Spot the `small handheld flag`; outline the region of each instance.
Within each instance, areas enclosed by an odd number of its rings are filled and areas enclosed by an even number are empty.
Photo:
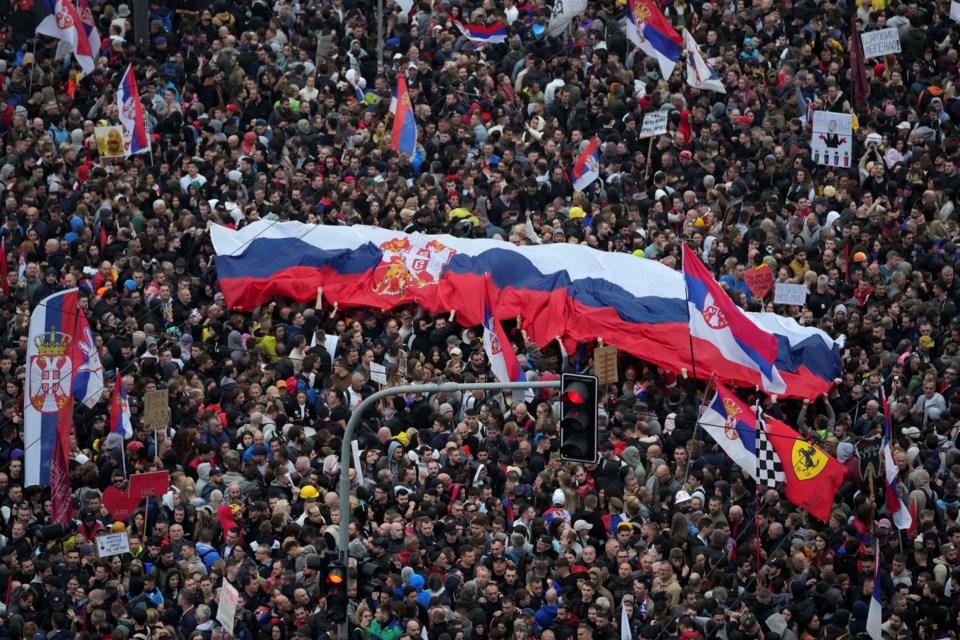
[[[401,73],[397,79],[397,103],[395,117],[393,123],[391,139],[391,148],[402,153],[412,154],[415,150],[417,138],[416,121],[407,86],[406,80]]]
[[[110,432],[122,435],[124,439],[128,439],[133,436],[133,431],[129,406],[126,391],[122,379],[118,375],[114,388],[111,401],[110,418]]]
[[[574,165],[573,171],[574,181],[574,187],[576,191],[583,191],[600,177],[598,145],[598,139],[595,135],[589,143]]]

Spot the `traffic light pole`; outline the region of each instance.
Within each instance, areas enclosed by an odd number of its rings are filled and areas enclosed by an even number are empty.
[[[339,503],[338,552],[340,560],[346,567],[348,560],[347,550],[349,541],[350,507],[351,485],[349,475],[352,456],[351,444],[354,439],[354,433],[366,411],[381,399],[399,395],[481,390],[488,391],[506,390],[560,388],[562,381],[551,381],[522,382],[512,383],[474,383],[468,384],[448,383],[400,386],[379,390],[363,400],[352,414],[347,424],[343,440],[340,460]],[[346,621],[340,625],[338,632],[339,640],[347,640],[348,630]]]

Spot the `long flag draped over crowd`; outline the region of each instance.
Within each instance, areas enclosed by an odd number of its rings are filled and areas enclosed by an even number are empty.
[[[560,336],[571,348],[578,342],[602,337],[606,343],[672,371],[693,370],[703,379],[714,373],[719,380],[753,388],[782,381],[784,397],[814,398],[827,392],[840,372],[839,347],[827,334],[773,314],[745,314],[737,308],[725,314],[726,319],[757,334],[733,343],[737,350],[751,347],[765,359],[759,364],[751,358],[732,364],[717,345],[717,332],[726,328],[706,326],[692,337],[692,349],[677,349],[677,336],[687,334],[690,314],[683,275],[657,262],[568,244],[521,247],[503,242],[395,232],[367,226],[338,227],[258,221],[237,231],[216,225],[212,230],[220,282],[230,308],[252,309],[274,296],[284,296],[305,303],[321,285],[327,298],[343,306],[369,306],[386,309],[414,301],[434,313],[455,310],[464,324],[478,326],[484,321],[476,298],[488,276],[492,284],[492,312],[496,318],[522,318],[524,330],[543,345]]]
[[[760,484],[772,488],[782,480],[784,492],[788,500],[824,522],[829,518],[835,494],[843,482],[844,468],[841,463],[804,439],[786,424],[761,413],[763,434],[758,434],[758,415],[744,402],[720,384],[713,399],[704,407],[699,424],[720,446],[730,458]],[[764,446],[763,437],[769,447]]]
[[[91,407],[99,401],[103,388],[103,371],[86,317],[79,309],[78,289],[74,288],[48,296],[38,305],[30,319],[24,410],[25,452],[25,486],[50,485],[53,509],[52,523],[67,522],[71,516],[69,472],[69,458],[73,403],[74,397]]]

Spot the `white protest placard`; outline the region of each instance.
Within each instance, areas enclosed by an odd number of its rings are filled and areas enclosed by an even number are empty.
[[[370,377],[372,381],[382,384],[387,384],[386,367],[374,362],[370,362]]]
[[[358,474],[362,474],[361,468],[361,460],[359,447],[358,442],[355,438],[351,442],[351,448],[354,468]]]
[[[852,154],[852,114],[822,111],[814,111],[811,141],[811,148],[814,162],[823,165],[845,168],[849,168],[854,161]]]
[[[645,114],[639,137],[650,137],[666,133],[667,131],[668,113],[663,111],[658,111]]]
[[[97,545],[97,551],[99,559],[130,552],[127,532],[120,533],[97,536],[95,538]]]
[[[779,304],[796,305],[801,306],[805,304],[808,292],[808,288],[803,284],[775,283],[774,303]]]
[[[223,580],[217,612],[217,620],[228,633],[233,634],[234,628],[234,621],[238,603],[239,594],[236,588],[227,582]]]
[[[325,348],[332,358],[336,357],[336,352],[339,340],[339,336],[330,334],[325,335],[325,340],[324,344]]]
[[[960,3],[956,0],[952,0],[950,8],[950,17],[952,20],[960,22]]]
[[[861,33],[864,57],[867,58],[880,57],[887,54],[895,54],[901,52],[899,33],[897,27],[892,27],[884,29]]]

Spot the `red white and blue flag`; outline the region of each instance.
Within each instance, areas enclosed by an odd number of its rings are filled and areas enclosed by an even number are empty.
[[[492,370],[497,379],[502,382],[515,382],[526,381],[526,377],[521,368],[516,355],[510,343],[507,339],[500,322],[493,314],[489,300],[485,299],[483,310],[483,344]],[[486,298],[488,297],[490,288],[488,286]]]
[[[77,4],[77,8],[83,27],[83,31],[86,36],[92,59],[96,62],[100,52],[101,39],[87,0],[78,0]]]
[[[686,76],[686,83],[693,87],[722,93],[726,93],[726,89],[720,79],[714,66],[705,58],[692,34],[684,28],[683,32],[687,71]]]
[[[499,22],[490,25],[463,23],[456,21],[456,24],[463,34],[474,44],[493,44],[505,42],[507,38],[507,31],[504,25]]]
[[[898,469],[893,458],[891,441],[892,437],[892,423],[885,391],[882,395],[882,402],[885,419],[885,426],[881,453],[883,460],[886,504],[891,516],[894,526],[902,530],[910,529],[912,522],[911,512],[901,499],[897,488],[898,484],[897,477]]]
[[[683,40],[653,1],[654,0],[628,0],[627,19],[627,31],[628,39],[647,55],[657,60],[661,70],[661,75],[665,80],[669,79],[683,50]]]
[[[777,368],[777,339],[774,334],[761,329],[735,304],[724,290],[713,278],[694,251],[683,245],[683,270],[687,292],[690,334],[708,349],[714,350],[718,359],[727,361],[728,365],[714,372],[721,381],[733,381],[729,376],[735,369],[740,372],[738,377],[746,377],[751,380],[747,386],[758,386],[770,394],[783,394],[787,387]]]
[[[827,521],[830,515],[834,496],[843,482],[845,469],[836,459],[805,440],[788,425],[765,414],[762,420],[767,443],[782,464],[783,488],[787,499],[822,521]],[[758,468],[758,450],[757,415],[751,407],[722,385],[718,385],[714,398],[705,405],[699,424],[736,464],[756,480],[764,475]]]
[[[86,318],[79,310],[78,289],[72,288],[52,295],[42,300],[31,317],[27,350],[27,370],[24,409],[25,455],[25,486],[50,486],[53,506],[52,523],[67,522],[71,517],[69,469],[70,438],[74,395],[79,392],[74,388],[77,372],[86,359],[81,347],[82,336],[89,328]]]
[[[125,439],[130,439],[133,435],[133,431],[129,406],[127,395],[124,384],[120,375],[118,374],[114,388],[111,401],[110,418],[110,432],[119,434]]]
[[[125,156],[151,151],[144,117],[143,106],[141,102],[133,68],[131,63],[127,69],[118,87],[117,98],[118,118],[123,128]]]
[[[504,242],[404,233],[366,226],[334,227],[257,221],[237,231],[216,225],[211,229],[219,278],[230,309],[251,309],[277,295],[306,303],[309,287],[323,286],[326,296],[344,306],[369,306],[387,309],[414,302],[435,313],[454,311],[467,327],[484,323],[480,298],[489,276],[491,312],[496,318],[521,318],[531,340],[547,344],[560,335],[571,353],[580,341],[594,341],[597,337],[668,371],[694,370],[690,349],[677,349],[677,336],[688,334],[689,312],[683,275],[658,262],[572,245],[517,246]],[[784,397],[814,398],[827,392],[841,372],[839,345],[823,332],[771,313],[747,314],[753,333],[774,338],[772,359],[785,384]],[[714,343],[712,331],[705,337],[693,336],[697,375],[705,379],[713,373],[738,385],[753,387],[761,381],[757,366],[732,363]]]
[[[597,136],[594,136],[575,163],[573,169],[574,189],[578,191],[583,191],[600,177],[599,161],[598,140]]]
[[[403,153],[412,154],[416,149],[417,133],[415,117],[408,90],[406,80],[401,73],[397,79],[396,98],[397,102],[391,137],[391,149]]]
[[[85,316],[78,319],[77,332],[77,344],[81,359],[76,366],[76,375],[73,382],[73,396],[75,400],[85,405],[89,408],[93,408],[100,400],[104,388],[103,369],[94,337]]]
[[[37,27],[37,33],[59,39],[68,45],[70,51],[75,57],[84,75],[91,73],[95,65],[94,54],[91,49],[81,16],[76,7],[68,0],[43,0],[41,5],[46,15]]]

